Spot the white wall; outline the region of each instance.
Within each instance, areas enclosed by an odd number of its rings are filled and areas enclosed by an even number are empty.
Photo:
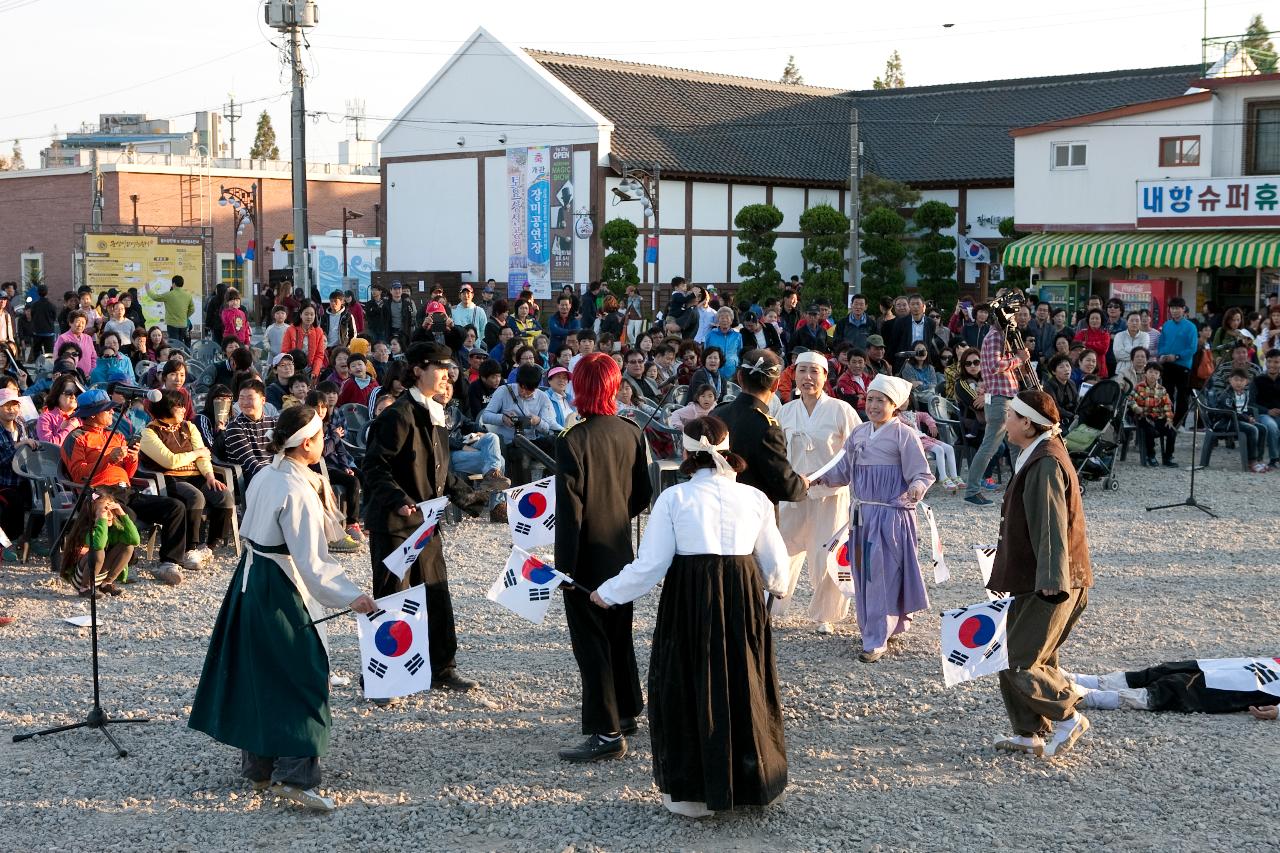
[[[776,187],[773,191],[773,203],[783,214],[784,218],[779,230],[784,231],[800,231],[799,217],[805,210],[804,197],[805,193],[802,188],[786,187]]]
[[[779,237],[775,243],[774,247],[778,254],[776,268],[784,282],[789,280],[791,275],[804,275],[802,254],[803,238]]]
[[[723,230],[731,227],[727,214],[729,186],[725,184],[694,182],[692,196],[693,204],[692,223],[693,229],[710,229]]]
[[[726,269],[725,263],[728,237],[694,236],[692,240],[693,257],[692,262],[692,283],[724,282]]]
[[[1211,173],[1211,152],[1205,148],[1214,130],[1211,126],[1173,128],[1170,123],[1207,122],[1212,118],[1212,100],[1131,116],[1126,126],[1091,126],[1062,128],[1015,138],[1015,218],[1019,225],[1067,226],[1094,225],[1133,228],[1136,216],[1136,180],[1208,177]],[[1200,134],[1202,140],[1201,164],[1196,167],[1160,168],[1159,163],[1159,139],[1164,136]],[[1085,142],[1088,146],[1085,169],[1050,169],[1052,142]],[[1164,126],[1137,126],[1139,121]]]
[[[1265,82],[1243,82],[1237,85],[1225,85],[1214,90],[1215,96],[1212,102],[1214,110],[1212,165],[1214,176],[1232,177],[1244,174],[1245,166],[1243,154],[1248,131],[1247,123],[1248,115],[1246,100],[1280,100],[1280,82],[1269,81]]]
[[[766,203],[767,193],[765,186],[745,185],[732,185],[732,216],[728,227],[734,228],[733,221],[744,206]]]
[[[659,239],[659,261],[657,267],[657,284],[668,284],[673,276],[684,276],[685,266],[685,238],[681,235],[662,235]],[[640,257],[643,258],[643,252]]]
[[[1014,188],[994,188],[992,189],[969,189],[966,195],[966,220],[971,227],[968,236],[980,240],[1000,237],[998,226],[1000,220],[1014,215]],[[979,222],[979,217],[989,217],[991,221],[985,224]]]
[[[663,228],[683,228],[686,216],[685,205],[686,181],[677,181],[661,180],[659,190],[659,202],[661,223]]]
[[[478,270],[477,245],[478,241],[477,168],[475,160],[469,159],[392,163],[387,165],[387,234],[389,270],[462,270],[474,273]]]
[[[382,157],[481,150],[554,144],[597,143],[608,145],[598,126],[599,117],[522,53],[517,54],[484,33],[469,44],[431,81],[429,87],[409,108],[402,121],[391,124],[379,139]],[[456,121],[477,123],[441,124]]]

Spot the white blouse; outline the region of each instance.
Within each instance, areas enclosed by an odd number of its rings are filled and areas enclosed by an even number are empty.
[[[785,544],[777,528],[772,505],[762,492],[726,476],[718,476],[712,469],[700,469],[690,480],[664,490],[653,506],[636,559],[599,587],[597,592],[609,605],[630,602],[645,594],[664,578],[675,556],[704,554],[744,556],[754,554],[759,564],[766,589],[777,594],[786,589],[786,576],[790,560]]]

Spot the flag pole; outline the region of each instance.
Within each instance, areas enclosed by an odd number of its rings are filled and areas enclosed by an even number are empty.
[[[314,626],[338,617],[352,612],[353,611],[349,608],[309,622],[307,626]]]

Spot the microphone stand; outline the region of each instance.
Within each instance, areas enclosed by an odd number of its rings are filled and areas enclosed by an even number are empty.
[[[1148,512],[1187,506],[1196,508],[1213,518],[1219,518],[1210,508],[1197,500],[1195,496],[1195,473],[1197,469],[1197,459],[1196,450],[1201,403],[1198,391],[1191,389],[1193,421],[1191,452],[1190,479],[1190,489],[1187,499],[1177,503],[1146,507]],[[1140,452],[1144,452],[1141,448]]]
[[[91,653],[93,697],[92,706],[86,718],[78,722],[12,736],[12,742],[20,742],[36,737],[82,728],[98,729],[103,734],[115,749],[119,758],[127,757],[128,751],[123,749],[107,727],[111,724],[144,723],[150,721],[147,717],[122,719],[108,717],[101,704],[99,669],[99,639],[97,613],[98,588],[95,576],[91,578],[90,611]],[[59,552],[58,547],[86,503],[88,495],[93,491],[92,483],[104,460],[112,438],[117,435],[125,412],[123,407],[118,413],[101,451],[86,479],[69,516],[56,536],[51,549],[51,559],[57,561]]]

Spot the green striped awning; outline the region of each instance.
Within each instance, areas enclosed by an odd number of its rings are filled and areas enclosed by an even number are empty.
[[[1070,232],[1040,233],[1017,240],[1003,248],[1002,263],[1007,267],[1061,267],[1072,266],[1145,268],[1274,267],[1280,265],[1280,231],[1257,231],[1163,232],[1133,231],[1084,233]]]

